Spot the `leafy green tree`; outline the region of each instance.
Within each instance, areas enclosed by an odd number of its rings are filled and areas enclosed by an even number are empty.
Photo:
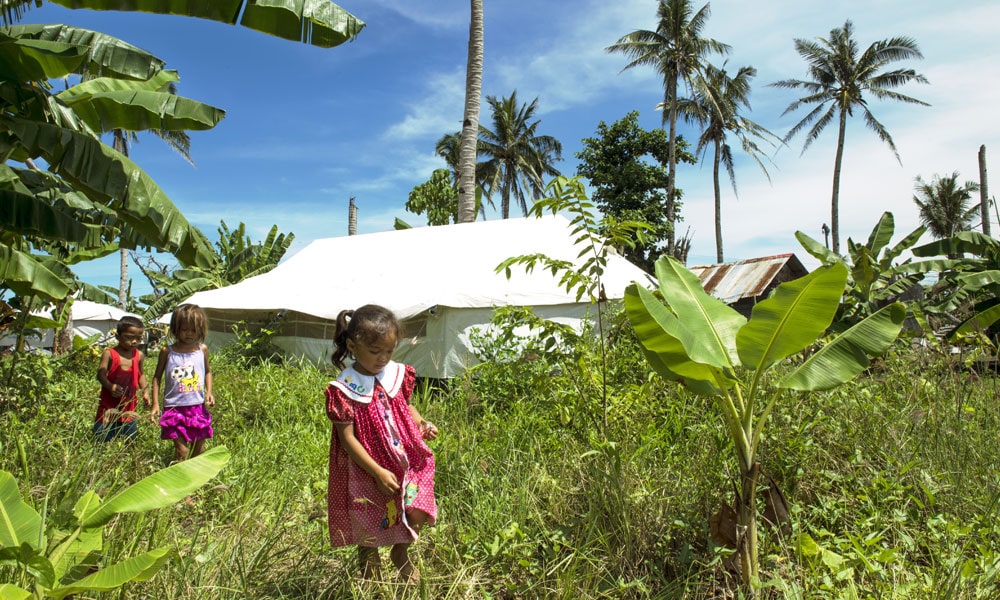
[[[667,174],[665,165],[669,155],[669,142],[663,129],[645,130],[638,125],[639,111],[632,111],[611,125],[601,121],[594,137],[582,139],[583,149],[575,154],[579,161],[577,175],[587,179],[592,190],[593,201],[605,216],[614,221],[640,221],[649,224],[651,229],[646,235],[643,242],[621,249],[624,255],[635,264],[650,272],[662,252],[666,240],[670,240],[676,223],[669,220],[662,209],[667,187]],[[687,150],[687,142],[682,137],[677,142],[679,160],[693,164],[696,160]],[[674,212],[675,221],[681,221],[679,199]],[[682,196],[678,189],[676,197]]]
[[[490,96],[486,98],[492,110],[492,130],[481,125],[479,151],[484,156],[483,175],[487,197],[500,190],[502,219],[509,218],[511,200],[516,200],[526,216],[528,211],[525,194],[530,193],[533,199],[542,197],[545,185],[542,177],[560,174],[552,164],[561,159],[562,147],[560,142],[552,136],[538,135],[537,131],[540,121],[532,120],[537,109],[537,97],[529,104],[519,104],[516,91],[509,96],[501,98]]]
[[[838,140],[834,168],[831,207],[832,250],[839,254],[839,193],[847,120],[857,109],[863,114],[866,126],[891,148],[897,159],[901,163],[897,149],[889,132],[869,110],[869,98],[896,101],[927,106],[927,103],[893,90],[911,82],[928,83],[927,78],[911,69],[884,70],[891,63],[903,60],[924,58],[915,41],[907,37],[895,37],[874,42],[860,53],[852,23],[848,19],[842,27],[831,30],[829,39],[819,38],[815,41],[795,39],[795,49],[808,65],[808,80],[788,79],[772,83],[773,87],[805,90],[806,95],[791,103],[782,115],[793,112],[804,105],[817,105],[783,138],[786,142],[810,125],[803,148],[803,154],[831,122],[838,120]]]
[[[471,222],[475,220],[477,208],[476,203],[478,142],[480,129],[480,111],[484,48],[484,0],[470,0],[470,31],[468,48],[465,99],[463,121],[460,139],[458,188],[459,192],[459,222]]]
[[[406,210],[417,215],[427,214],[428,225],[432,226],[443,225],[458,221],[458,192],[453,183],[448,169],[436,169],[428,181],[418,185],[410,192],[408,200],[405,206]]]
[[[578,301],[584,297],[596,308],[596,320],[601,342],[600,380],[603,414],[603,433],[607,428],[608,405],[606,381],[607,377],[606,346],[604,335],[604,306],[606,300],[602,279],[610,253],[642,242],[649,227],[645,222],[598,219],[594,206],[587,198],[586,191],[580,179],[557,176],[546,188],[552,195],[536,202],[529,211],[532,216],[540,217],[547,213],[569,213],[575,237],[573,245],[580,247],[579,264],[538,253],[508,258],[496,267],[496,273],[504,272],[507,278],[511,279],[513,266],[521,266],[528,272],[540,267],[559,277],[560,284],[570,293],[575,293]],[[554,338],[548,336],[549,344],[554,343]]]
[[[678,111],[686,121],[700,123],[704,128],[694,153],[703,155],[710,145],[713,149],[714,212],[717,262],[724,263],[721,209],[721,193],[719,177],[720,165],[725,166],[735,194],[737,190],[732,149],[728,142],[730,134],[738,141],[743,151],[753,159],[770,181],[770,177],[764,162],[768,157],[758,143],[766,141],[774,147],[780,138],[762,126],[743,115],[742,110],[750,108],[749,100],[751,81],[756,75],[756,69],[749,66],[741,67],[731,78],[725,70],[707,64],[704,75],[704,85],[695,87],[691,99],[681,99],[678,104]],[[660,104],[661,109],[668,108]]]
[[[912,200],[919,207],[920,221],[936,239],[949,238],[961,231],[967,231],[971,229],[979,215],[980,205],[969,206],[974,194],[979,191],[979,184],[973,181],[966,181],[963,185],[958,183],[959,174],[956,170],[951,176],[934,176],[930,182],[926,182],[918,175],[915,180],[915,193]]]
[[[622,37],[606,50],[612,53],[624,54],[629,60],[623,70],[641,66],[651,66],[662,76],[664,88],[664,123],[669,122],[669,144],[667,184],[664,205],[666,220],[673,225],[676,214],[676,166],[679,159],[676,130],[680,98],[677,87],[682,84],[690,90],[704,87],[704,71],[706,67],[706,58],[710,53],[728,54],[730,46],[712,39],[701,36],[710,15],[708,2],[695,13],[691,0],[660,0],[657,9],[657,28],[653,30],[637,30]],[[675,233],[671,228],[667,242],[667,254],[675,255]]]
[[[144,273],[154,288],[155,295],[143,316],[148,321],[156,319],[196,292],[224,287],[267,272],[277,266],[294,240],[294,233],[279,234],[277,225],[272,226],[264,242],[254,243],[246,233],[246,226],[242,221],[235,230],[230,230],[223,220],[218,230],[219,239],[216,243],[215,259],[211,268],[204,268],[194,265],[186,265],[169,273],[144,268]]]

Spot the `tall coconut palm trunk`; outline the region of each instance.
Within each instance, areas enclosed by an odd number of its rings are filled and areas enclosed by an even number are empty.
[[[477,154],[481,90],[483,65],[484,29],[483,0],[471,0],[471,14],[467,66],[465,107],[461,137],[458,223],[474,222],[476,214],[475,195]]]
[[[720,141],[716,140],[714,144],[715,148],[713,163],[714,212],[715,230],[717,258],[717,263],[724,263],[722,229],[721,206],[721,189],[719,177],[720,166],[722,159],[722,149]]]
[[[667,220],[670,225],[667,240],[666,254],[674,256],[676,243],[676,204],[675,200],[677,155],[676,150],[677,144],[676,135],[678,111],[676,99],[677,95],[677,78],[668,79],[666,100],[669,107],[668,158],[668,172],[665,205],[665,209]]]
[[[839,192],[846,133],[847,111],[841,108],[840,115],[840,121],[838,139],[833,178],[831,208],[831,222],[832,250],[835,254],[839,254]]]

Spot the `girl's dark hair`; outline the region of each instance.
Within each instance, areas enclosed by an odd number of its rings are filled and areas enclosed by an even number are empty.
[[[331,358],[334,365],[340,368],[344,368],[344,359],[349,353],[347,346],[347,339],[366,344],[373,344],[388,334],[393,333],[399,339],[401,331],[399,322],[393,313],[388,309],[378,305],[368,304],[354,310],[343,310],[337,315],[334,339],[334,350]]]
[[[131,328],[144,329],[144,323],[137,317],[129,315],[125,316],[121,317],[117,324],[116,330],[118,334],[124,333],[125,329]]]
[[[202,308],[193,304],[181,304],[175,308],[172,314],[170,324],[170,331],[176,340],[180,327],[189,327],[196,332],[199,342],[204,342],[207,335],[208,327],[208,320]]]

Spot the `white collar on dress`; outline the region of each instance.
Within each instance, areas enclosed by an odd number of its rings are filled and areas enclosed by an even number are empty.
[[[390,397],[394,397],[401,388],[405,374],[405,364],[390,361],[382,371],[375,375],[364,375],[357,371],[352,365],[344,369],[336,380],[329,383],[340,389],[353,400],[366,404],[372,401],[376,379]]]

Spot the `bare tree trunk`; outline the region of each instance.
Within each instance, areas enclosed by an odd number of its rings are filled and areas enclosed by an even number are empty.
[[[53,356],[58,356],[66,354],[72,349],[72,340],[73,320],[71,311],[66,311],[67,313],[64,325],[60,328],[53,331],[53,341],[52,352]],[[57,315],[63,312],[68,302],[72,300],[71,298],[65,298],[56,303]]]
[[[840,241],[839,222],[839,191],[842,162],[846,132],[846,124],[847,114],[846,110],[841,109],[840,116],[840,124],[838,141],[834,172],[832,191],[831,210],[831,220],[832,250],[835,254],[839,254]]]
[[[471,13],[468,51],[465,106],[460,146],[459,173],[460,171],[458,223],[464,223],[476,221],[476,170],[483,61],[484,33],[483,0],[471,0]]]
[[[668,160],[668,173],[666,195],[665,216],[670,226],[670,231],[668,232],[666,254],[676,257],[675,249],[676,231],[676,206],[675,199],[676,177],[676,165],[677,161],[676,150],[677,97],[677,84],[676,77],[669,79],[666,97],[669,108]]]
[[[124,248],[120,248],[120,275],[118,295],[118,308],[125,310],[127,302],[128,263],[128,251]]]
[[[980,209],[982,221],[982,230],[984,235],[991,236],[991,225],[989,211],[989,202],[986,161],[986,149],[985,145],[981,145],[978,153],[980,182]]]
[[[357,206],[355,202],[355,197],[350,197],[349,202],[348,227],[348,235],[352,236],[357,234]]]
[[[120,247],[120,277],[119,282],[118,305],[120,309],[125,310],[127,301],[128,263],[127,258],[127,249]],[[112,147],[126,157],[129,157],[129,150],[125,132],[121,129],[115,129],[113,132],[113,142]]]
[[[717,259],[717,263],[721,264],[724,262],[723,251],[721,216],[721,192],[719,180],[720,152],[720,143],[716,139],[713,172],[714,196],[715,208],[715,228]]]

